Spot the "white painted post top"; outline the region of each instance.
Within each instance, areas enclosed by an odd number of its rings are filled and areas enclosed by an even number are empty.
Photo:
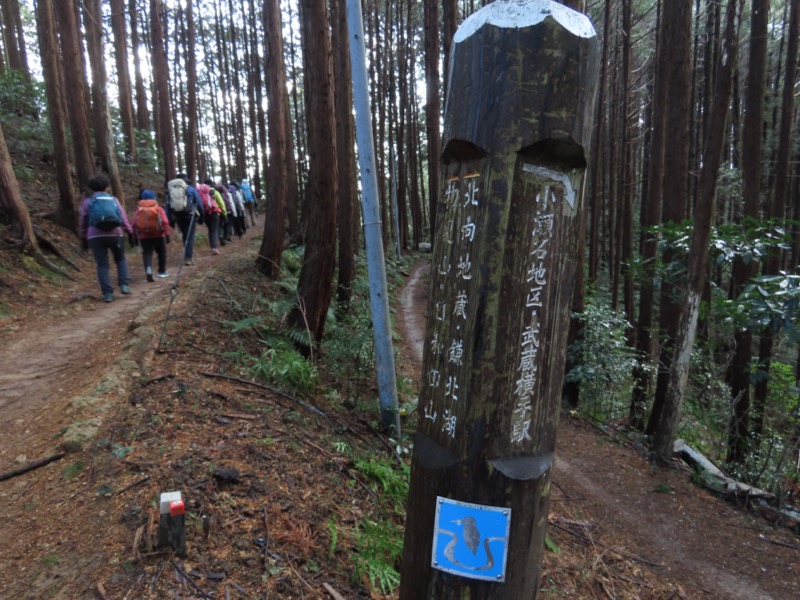
[[[522,28],[536,25],[542,22],[546,17],[552,17],[563,27],[578,37],[589,38],[594,37],[596,33],[593,25],[587,16],[553,0],[496,0],[472,14],[460,25],[453,38],[454,43],[462,42],[473,34],[485,24],[490,24],[500,28]]]
[[[160,510],[160,514],[170,514],[170,503],[174,501],[178,501],[182,499],[180,490],[179,491],[171,492],[161,493],[160,498],[159,506]]]

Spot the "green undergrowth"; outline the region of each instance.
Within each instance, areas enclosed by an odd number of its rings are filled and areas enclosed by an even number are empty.
[[[224,274],[211,274],[202,282],[203,292],[196,300],[195,314],[213,315],[207,336],[215,337],[211,330],[221,326],[225,331],[225,344],[214,346],[215,362],[219,371],[229,376],[252,380],[302,402],[316,406],[329,415],[340,415],[344,421],[359,423],[374,436],[381,428],[375,366],[375,351],[366,263],[363,258],[357,261],[358,275],[354,282],[349,307],[338,307],[334,299],[328,313],[322,346],[314,349],[313,360],[304,358],[303,350],[308,347],[308,332],[287,327],[287,316],[297,302],[297,287],[303,256],[303,248],[291,248],[284,253],[280,280],[270,281],[253,268],[254,256],[243,256],[225,268]],[[399,566],[402,552],[405,511],[410,475],[408,459],[410,446],[406,439],[395,439],[383,444],[364,444],[344,438],[326,441],[326,447],[333,448],[335,464],[344,466],[354,476],[345,484],[361,491],[368,488],[370,500],[355,521],[335,513],[326,521],[330,555],[346,551],[351,567],[348,574],[354,585],[363,585],[377,593],[390,594],[399,586]],[[390,294],[402,283],[411,259],[387,262],[387,278]],[[409,381],[398,378],[398,401],[401,406],[415,406],[416,392]],[[284,417],[284,427],[293,430],[311,426],[305,410]],[[274,437],[259,438],[259,446],[267,448],[275,443]]]

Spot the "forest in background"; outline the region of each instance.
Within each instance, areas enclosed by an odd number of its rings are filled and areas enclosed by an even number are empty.
[[[590,14],[602,44],[602,65],[587,176],[583,275],[574,302],[565,401],[574,409],[602,421],[620,422],[647,437],[656,458],[668,459],[677,435],[687,439],[743,480],[786,498],[797,484],[800,440],[797,335],[798,279],[796,89],[800,2],[793,0],[602,0],[576,1],[564,3]],[[24,131],[45,130],[36,149],[51,160],[59,191],[47,218],[74,229],[81,184],[99,167],[109,175],[115,194],[125,201],[118,168],[155,169],[167,180],[182,170],[198,181],[210,176],[228,181],[250,176],[268,213],[258,267],[266,276],[277,279],[286,243],[306,247],[297,291],[301,299],[288,322],[309,333],[308,347],[322,345],[329,307],[347,305],[361,242],[345,0],[314,1],[2,0],[1,105],[6,139],[0,146],[0,218],[26,249],[51,265],[58,260],[43,256],[25,204]],[[461,1],[368,0],[362,3],[385,248],[396,239],[401,250],[418,249],[434,232],[440,182],[440,133],[450,45],[458,23],[487,2]]]

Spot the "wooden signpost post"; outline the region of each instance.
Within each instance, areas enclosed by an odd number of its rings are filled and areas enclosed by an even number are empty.
[[[589,145],[599,46],[593,26],[585,16],[551,0],[497,0],[466,19],[454,37],[445,115],[442,189],[437,214],[425,351],[407,518],[400,598],[405,600],[466,598],[505,599],[535,598],[539,584],[571,298],[575,276],[578,227],[582,212],[582,186]]]

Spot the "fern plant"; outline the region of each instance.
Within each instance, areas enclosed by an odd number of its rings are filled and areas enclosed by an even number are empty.
[[[318,373],[316,367],[301,356],[287,341],[272,339],[267,344],[267,348],[258,356],[244,356],[243,361],[248,374],[254,378],[268,384],[274,385],[302,396],[308,396],[315,391],[318,380]]]
[[[367,580],[372,588],[379,591],[383,594],[391,594],[400,584],[400,575],[396,568],[402,553],[403,543],[402,530],[394,523],[386,520],[372,521],[365,518],[360,524],[357,534],[356,543],[358,551],[354,558],[355,565],[354,576],[356,582]]]
[[[398,466],[386,460],[374,460],[367,461],[356,459],[354,465],[355,469],[367,478],[375,486],[380,486],[380,496],[384,500],[388,501],[397,514],[403,513],[409,491],[410,467],[404,463]]]

